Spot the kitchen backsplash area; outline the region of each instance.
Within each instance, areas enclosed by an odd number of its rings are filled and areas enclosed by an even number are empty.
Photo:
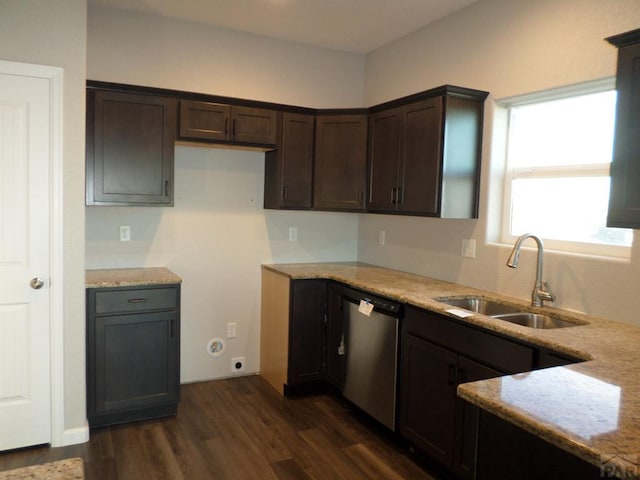
[[[175,206],[171,208],[133,207],[86,207],[86,241],[87,269],[162,266],[170,269],[183,278],[182,297],[181,382],[187,382],[232,376],[231,358],[246,356],[245,374],[259,371],[259,335],[260,267],[262,263],[285,262],[348,261],[357,259],[357,215],[343,213],[263,211],[264,153],[208,148],[176,146],[175,173]],[[237,322],[237,337],[226,341],[226,354],[215,359],[206,353],[207,342],[214,337],[226,337],[227,322]],[[126,243],[119,240],[119,230],[122,225],[130,226],[131,240]],[[297,228],[297,241],[289,241],[289,228]]]

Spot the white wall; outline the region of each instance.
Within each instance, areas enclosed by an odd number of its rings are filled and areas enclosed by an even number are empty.
[[[524,252],[518,270],[509,269],[505,265],[511,246],[496,245],[490,231],[500,213],[490,202],[489,190],[494,197],[501,187],[498,162],[491,163],[492,146],[494,101],[498,99],[615,75],[616,50],[603,41],[605,37],[637,28],[640,24],[640,3],[636,0],[481,0],[471,6],[367,55],[365,103],[372,104],[447,83],[486,90],[492,93],[486,103],[480,213],[480,220],[446,220],[378,215],[360,216],[358,249],[360,260],[456,282],[526,299],[530,297],[535,271],[534,250]],[[636,234],[631,260],[624,261],[548,252],[545,263],[545,275],[558,298],[556,305],[612,319],[640,325],[640,316],[635,313],[635,299],[640,287],[640,235]],[[463,259],[460,255],[462,238],[475,238],[478,244],[476,259]],[[386,246],[376,245],[379,229],[386,229]]]
[[[150,266],[167,266],[183,278],[181,380],[185,382],[230,376],[231,357],[247,356],[247,373],[259,369],[260,263],[355,260],[357,256],[357,216],[339,213],[263,211],[264,153],[184,146],[177,146],[175,165],[175,208],[87,207],[87,268]],[[88,39],[88,78],[316,107],[361,106],[364,82],[364,56],[311,47],[232,32],[196,24],[110,9],[89,7]],[[238,323],[238,338],[227,341],[227,353],[214,360],[204,350],[208,340],[215,336],[226,337],[226,322]],[[132,242],[118,242],[118,225],[131,225]],[[288,242],[289,226],[298,227],[298,242]]]
[[[520,268],[511,271],[504,266],[510,247],[491,244],[488,240],[489,196],[500,183],[490,182],[493,101],[498,98],[615,75],[615,50],[601,39],[640,25],[637,0],[522,0],[484,0],[378,50],[364,56],[294,44],[161,17],[94,7],[89,9],[87,78],[247,98],[314,107],[354,107],[372,104],[447,83],[488,90],[493,93],[487,102],[480,220],[443,220],[413,217],[270,211],[261,210],[263,163],[262,154],[179,146],[176,150],[176,206],[172,208],[87,208],[87,267],[145,266],[166,265],[184,278],[182,381],[192,381],[229,375],[231,356],[248,356],[247,370],[257,370],[258,337],[259,263],[358,259],[528,299],[533,281],[535,260],[530,252],[524,252]],[[639,283],[640,261],[636,252],[630,261],[613,261],[548,252],[545,275],[558,295],[558,305],[614,319],[640,323],[629,313]],[[203,350],[210,337],[224,334],[226,321],[238,321],[238,339],[228,342],[228,354],[214,361]],[[461,259],[461,238],[475,238],[479,244],[476,260]],[[131,224],[133,241],[127,245],[117,241],[118,225]],[[299,227],[299,243],[287,241],[288,226]],[[387,230],[387,245],[377,245],[378,229]]]
[[[93,79],[182,90],[319,108],[362,107],[365,56],[257,36],[189,22],[101,7],[92,5],[89,9],[88,26],[88,78]]]
[[[84,110],[86,34],[86,0],[0,0],[0,58],[6,60],[64,67],[63,130],[63,231],[65,255],[63,261],[64,293],[64,361],[65,429],[82,429],[86,423],[85,366],[84,253]]]
[[[259,371],[260,264],[273,262],[353,260],[356,256],[357,223],[352,215],[335,213],[264,211],[262,207],[264,172],[264,153],[179,146],[176,150],[175,204],[173,208],[127,207],[87,207],[87,268],[146,266],[165,266],[183,277],[182,298],[181,380],[185,382],[229,376],[232,357],[245,356],[247,372]],[[226,322],[237,322],[238,338],[226,341],[226,354],[213,359],[206,352],[207,342],[214,337],[226,338]],[[119,242],[119,225],[131,225],[132,242]],[[288,242],[288,226],[298,227],[298,242]]]

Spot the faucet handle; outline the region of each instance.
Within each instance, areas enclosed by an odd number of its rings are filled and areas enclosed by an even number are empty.
[[[556,300],[556,296],[555,295],[551,290],[549,286],[548,282],[544,281],[543,284],[543,288],[538,289],[537,296],[542,300],[544,300],[552,302]]]

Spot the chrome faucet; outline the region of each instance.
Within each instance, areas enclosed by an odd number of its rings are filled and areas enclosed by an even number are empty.
[[[537,236],[531,233],[527,233],[520,236],[517,240],[507,262],[507,266],[513,268],[517,268],[521,246],[526,239],[531,238],[536,242],[538,250],[537,255],[537,263],[536,278],[532,294],[532,307],[543,307],[543,301],[548,301],[553,302],[556,297],[550,289],[547,282],[542,282],[543,264],[543,257],[544,253],[542,240]]]

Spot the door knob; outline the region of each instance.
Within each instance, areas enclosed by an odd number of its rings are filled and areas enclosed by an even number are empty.
[[[44,283],[44,281],[39,277],[34,277],[30,282],[30,286],[34,289],[40,289],[43,287]]]

